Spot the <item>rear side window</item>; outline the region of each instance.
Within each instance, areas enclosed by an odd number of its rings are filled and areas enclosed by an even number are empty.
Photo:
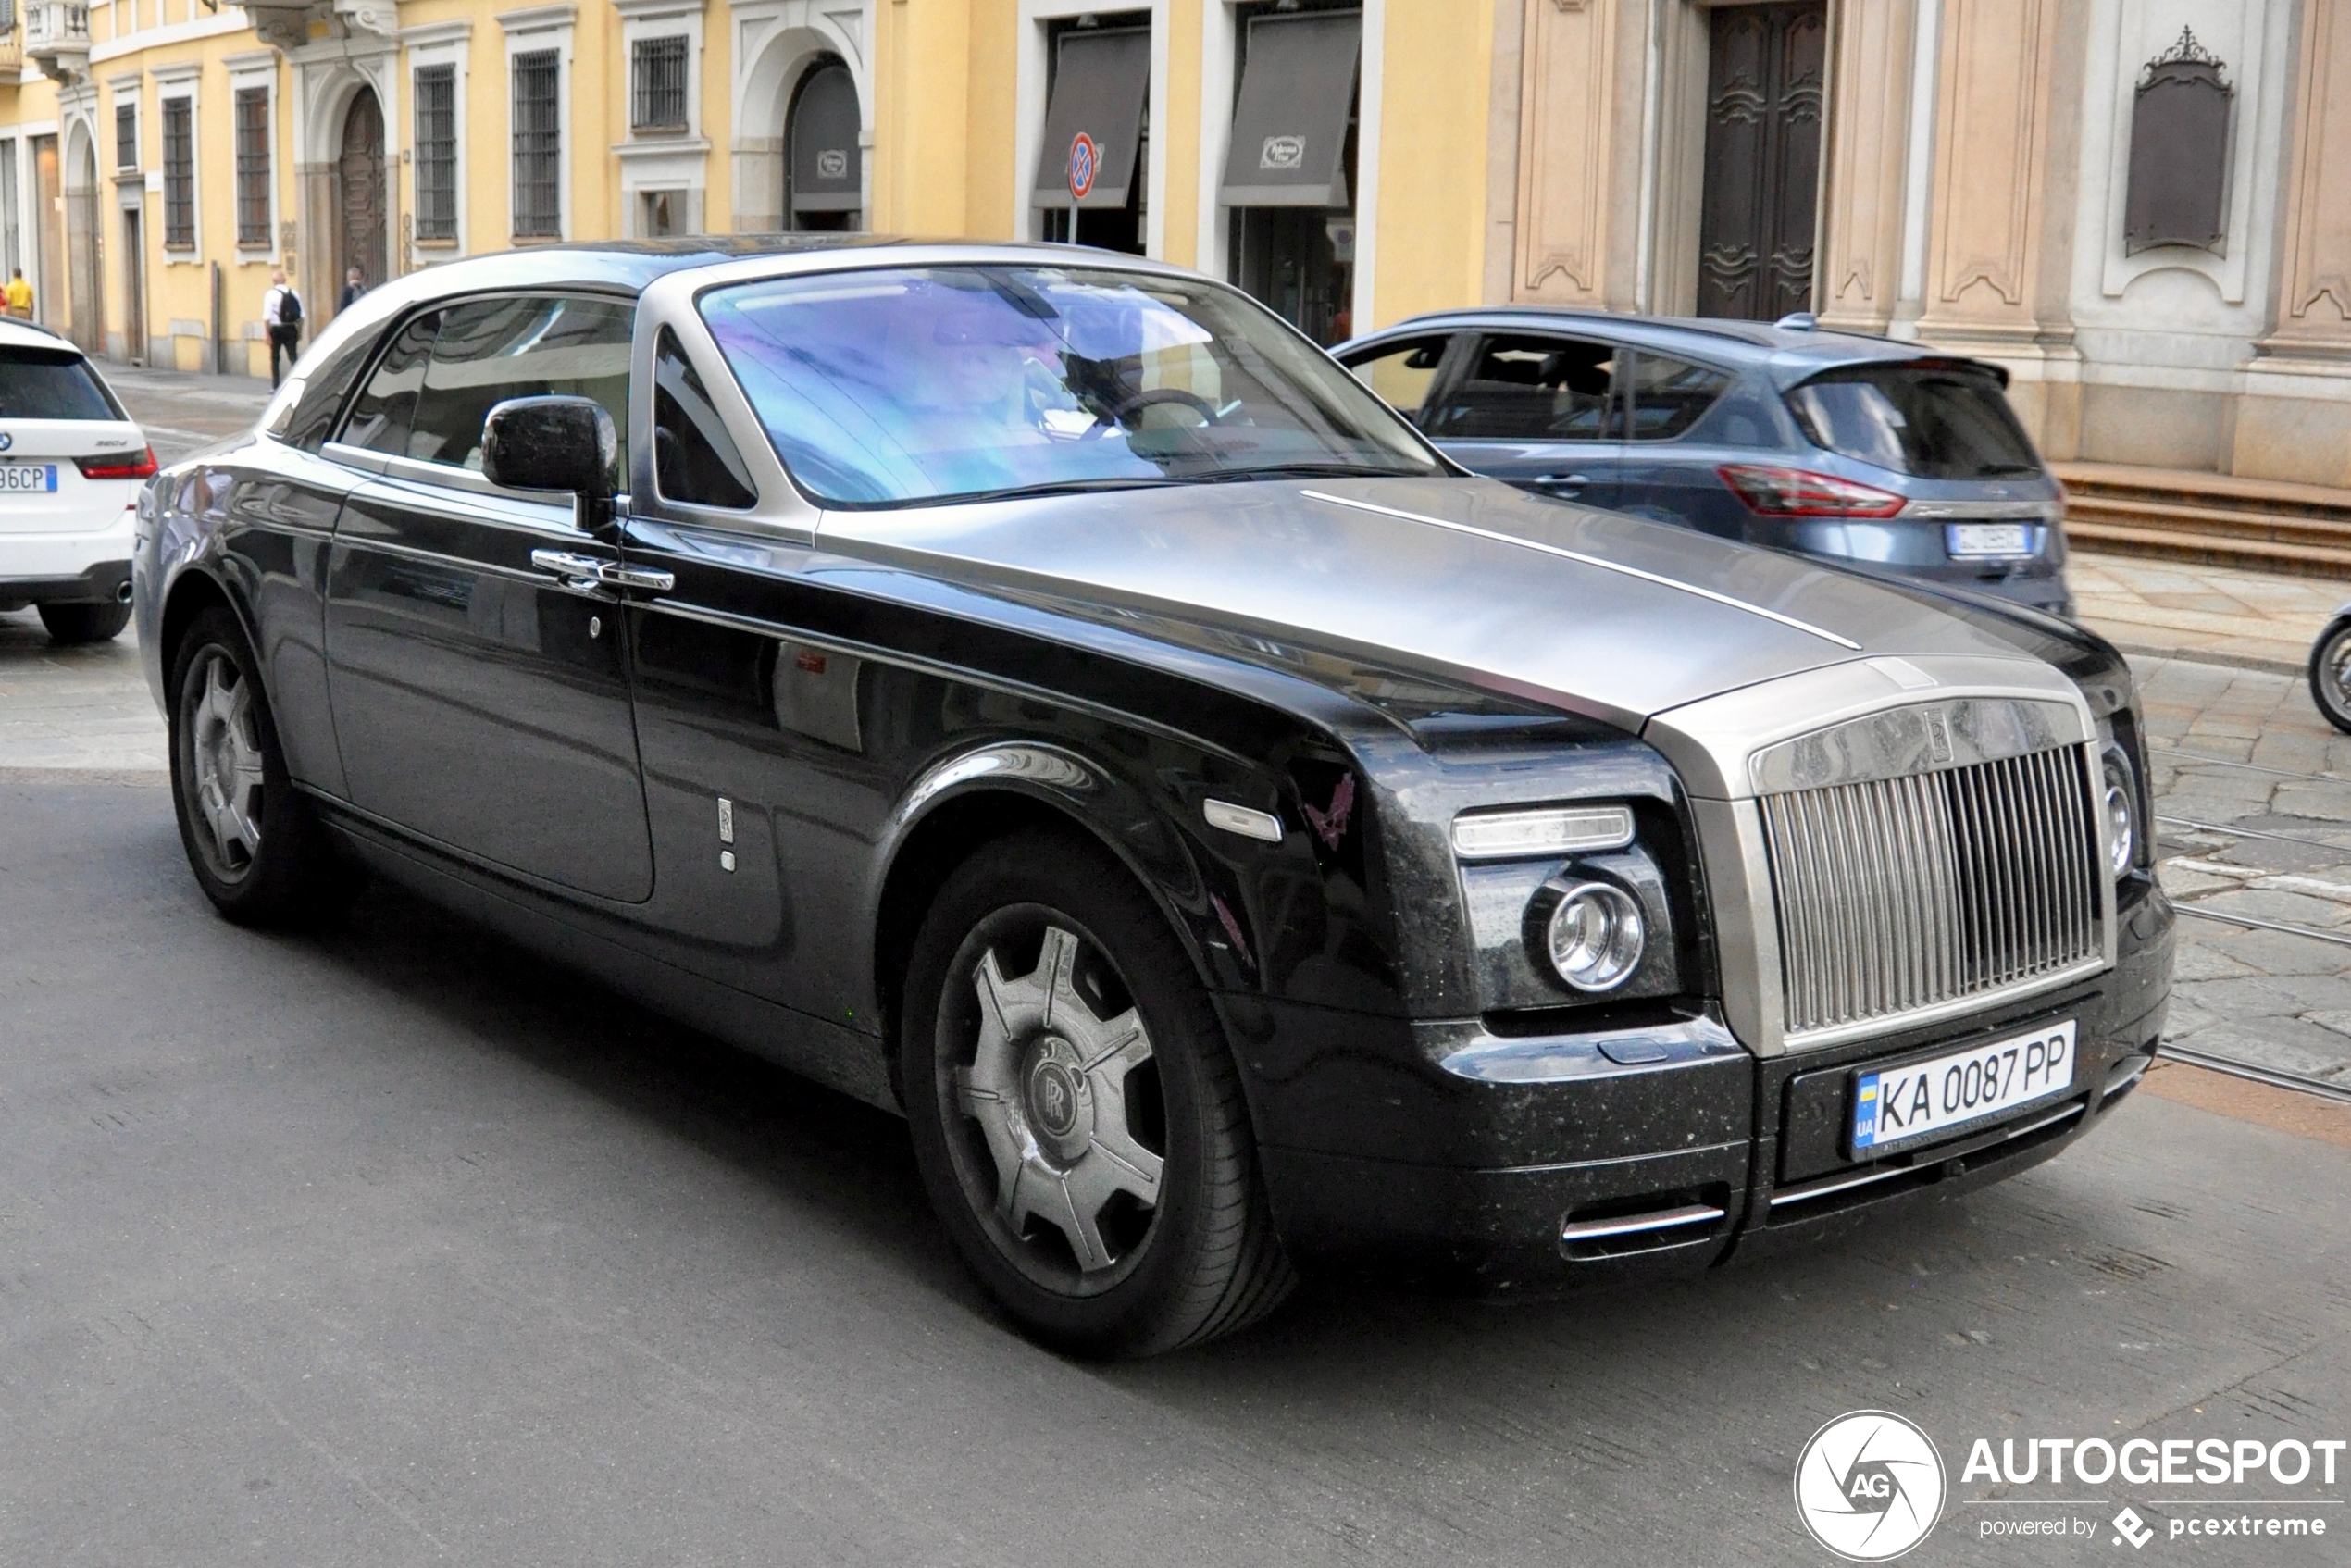
[[[123,421],[127,417],[86,360],[78,353],[36,348],[0,349],[0,417],[29,419]]]
[[[659,493],[667,500],[729,509],[749,508],[757,499],[747,467],[708,396],[704,384],[670,330],[661,330],[655,361],[654,440],[656,481]]]
[[[1450,338],[1438,335],[1384,345],[1362,357],[1350,358],[1348,367],[1374,392],[1416,424],[1422,423],[1425,404]]]
[[[2043,467],[1992,373],[1968,367],[1914,365],[1864,366],[1832,372],[1794,389],[1786,398],[1810,440],[1825,450],[1899,473],[1934,479],[1968,479],[2039,475]]]
[[[1592,441],[1618,439],[1613,396],[1618,352],[1612,345],[1578,339],[1546,336],[1492,336],[1481,341],[1465,373],[1426,414],[1425,428],[1431,435],[1446,439]]]
[[[440,312],[429,312],[411,320],[397,335],[354,405],[340,438],[344,444],[395,455],[406,455],[417,392],[422,384],[441,319]]]
[[[1731,385],[1731,376],[1712,368],[1643,350],[1635,358],[1631,380],[1629,439],[1636,441],[1666,441],[1681,436],[1698,422]]]
[[[405,455],[420,460],[479,470],[484,423],[492,405],[508,399],[546,394],[586,395],[603,404],[621,438],[620,460],[625,469],[629,348],[634,304],[607,299],[530,296],[470,301],[445,308],[417,402]]]

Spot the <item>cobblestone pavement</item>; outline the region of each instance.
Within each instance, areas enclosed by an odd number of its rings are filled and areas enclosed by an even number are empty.
[[[2320,720],[2300,678],[2181,660],[2134,659],[2141,678],[2158,803],[2162,882],[2183,908],[2342,934],[2342,945],[2286,931],[2232,927],[2190,914],[2183,921],[2168,1040],[2210,1054],[2351,1084],[2351,740]]]

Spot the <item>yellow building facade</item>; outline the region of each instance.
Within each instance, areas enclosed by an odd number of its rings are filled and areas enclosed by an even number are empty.
[[[2351,484],[2351,0],[317,0],[246,7],[204,0],[20,0],[0,62],[0,261],[33,280],[39,317],[110,355],[187,368],[267,369],[258,312],[274,267],[292,273],[315,329],[355,265],[367,284],[455,256],[549,241],[852,227],[941,237],[1070,239],[1138,251],[1233,280],[1325,342],[1431,308],[1517,302],[1765,318],[1807,309],[1829,324],[1945,345],[2008,365],[2019,410],[2049,454]]]

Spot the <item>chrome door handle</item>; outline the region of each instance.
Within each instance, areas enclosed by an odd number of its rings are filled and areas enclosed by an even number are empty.
[[[651,592],[665,592],[676,588],[675,575],[667,571],[622,564],[581,554],[548,549],[534,549],[529,556],[533,566],[557,575],[566,588],[577,591],[602,587],[635,590]]]
[[[1579,488],[1587,485],[1591,482],[1587,476],[1578,473],[1567,474],[1549,474],[1537,476],[1535,482],[1547,487]]]

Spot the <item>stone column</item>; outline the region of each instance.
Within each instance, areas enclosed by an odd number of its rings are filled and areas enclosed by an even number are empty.
[[[1815,310],[1823,325],[1882,335],[1892,322],[1901,281],[1904,205],[1917,12],[1916,0],[1843,0],[1837,13],[1836,56],[1832,92],[1822,248],[1815,280]]]
[[[2062,0],[1948,0],[1944,11],[1926,299],[1919,329],[1922,339],[2004,363],[2013,375],[2009,400],[2048,456],[2068,458],[2078,448],[2080,422],[2079,355],[2073,346],[2066,284],[2079,144],[2080,40],[2065,29]]]
[[[1645,45],[1640,8],[1607,0],[1526,0],[1522,44],[1517,203],[1511,297],[1520,300],[1628,308],[1633,303],[1641,139],[1640,93]]]
[[[2290,111],[2282,251],[2273,327],[2249,365],[2233,441],[2231,471],[2351,487],[2351,0],[2305,0],[2297,45],[2295,94]]]

